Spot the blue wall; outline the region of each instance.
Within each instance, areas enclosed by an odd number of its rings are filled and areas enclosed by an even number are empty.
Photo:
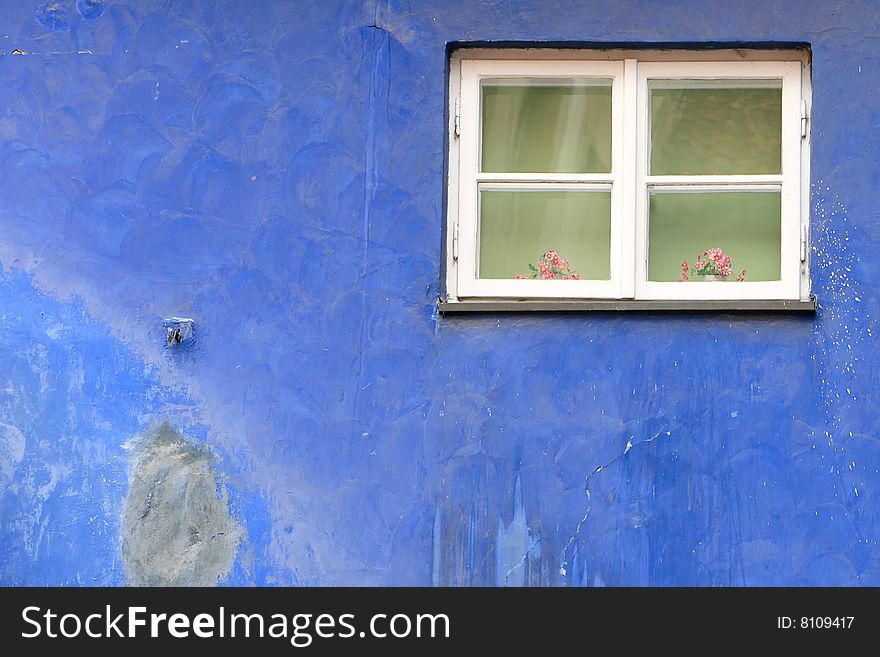
[[[213,575],[226,584],[880,585],[880,411],[874,343],[880,290],[874,257],[880,238],[880,11],[875,2],[597,0],[565,3],[532,1],[192,2],[65,0],[50,4],[2,1],[0,90],[0,584],[123,584],[132,578],[122,548],[136,442],[164,423],[213,456],[217,488],[242,532],[231,563]],[[684,41],[798,41],[812,44],[814,91],[812,173],[812,280],[821,307],[817,315],[623,315],[438,317],[444,158],[446,43],[467,40]],[[197,320],[197,344],[185,349],[166,349],[160,322],[173,314]]]

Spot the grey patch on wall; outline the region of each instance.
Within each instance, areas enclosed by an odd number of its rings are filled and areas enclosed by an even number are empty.
[[[122,526],[122,554],[129,586],[213,586],[226,577],[233,564],[244,531],[229,513],[226,489],[218,482],[213,455],[204,448],[192,443],[166,422],[131,441],[128,446],[132,450],[128,494],[125,504]]]

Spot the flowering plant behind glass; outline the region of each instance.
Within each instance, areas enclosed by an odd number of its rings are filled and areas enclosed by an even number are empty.
[[[716,277],[725,280],[733,273],[731,256],[723,254],[722,248],[713,248],[703,252],[696,260],[692,270],[686,260],[681,263],[681,276],[680,281],[690,281],[690,274],[702,277]],[[743,281],[746,275],[746,271],[744,268],[735,279],[738,282]]]
[[[530,274],[526,275],[517,275],[516,279],[520,280],[531,279],[551,280],[555,279],[568,280],[580,280],[580,276],[572,270],[567,259],[561,258],[557,252],[552,250],[544,253],[542,257],[538,259],[537,266],[529,263]]]

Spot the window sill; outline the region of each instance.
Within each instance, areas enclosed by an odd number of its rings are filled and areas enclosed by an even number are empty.
[[[439,310],[442,314],[512,312],[614,312],[619,311],[664,312],[784,312],[815,313],[817,306],[816,298],[812,296],[806,300],[719,300],[715,301],[693,300],[616,300],[610,299],[561,301],[547,300],[493,300],[445,302],[439,301]]]

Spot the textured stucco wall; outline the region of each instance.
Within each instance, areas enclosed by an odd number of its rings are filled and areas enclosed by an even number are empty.
[[[625,585],[880,584],[880,455],[876,336],[880,278],[874,258],[880,235],[880,10],[876,2],[769,0],[733,2],[620,0],[316,2],[4,1],[0,47],[0,584],[230,583],[235,584],[474,584]],[[627,315],[438,317],[443,185],[446,43],[471,40],[680,41],[798,41],[812,44],[814,89],[812,181],[813,288],[822,306],[816,317],[744,315]],[[161,321],[172,314],[196,319],[198,341],[187,348],[165,349]]]

